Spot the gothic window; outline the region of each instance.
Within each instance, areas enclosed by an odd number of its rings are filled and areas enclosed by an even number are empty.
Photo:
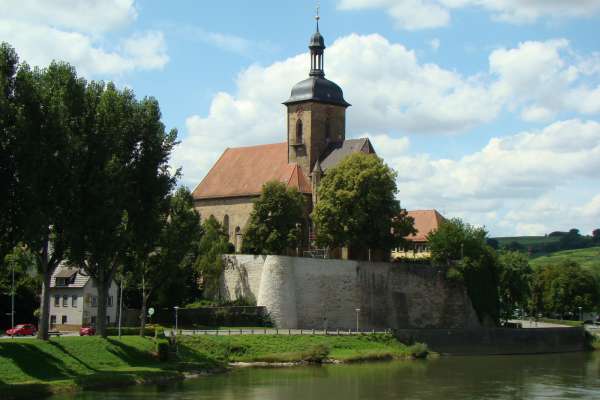
[[[298,119],[296,125],[296,144],[302,144],[303,142],[303,127],[302,120]]]
[[[225,233],[229,236],[229,216],[226,214],[223,219],[223,229]]]

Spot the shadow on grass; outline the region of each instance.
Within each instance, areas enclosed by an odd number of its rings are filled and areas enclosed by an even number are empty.
[[[76,356],[71,352],[64,347],[61,343],[54,341],[48,341],[48,343],[64,353],[69,357],[77,362],[87,369],[91,371],[96,371],[98,370],[91,366],[80,358]]]
[[[21,370],[23,374],[35,379],[43,380],[58,379],[67,379],[77,373],[69,368],[63,361],[56,357],[43,351],[40,347],[32,343],[26,343],[6,342],[0,344],[0,356],[10,360]]]

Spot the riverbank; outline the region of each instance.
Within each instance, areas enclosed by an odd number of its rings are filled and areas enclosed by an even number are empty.
[[[0,391],[6,399],[40,398],[59,392],[114,387],[145,383],[158,383],[185,379],[186,376],[225,371],[231,365],[242,362],[246,365],[291,365],[307,363],[336,362],[351,362],[377,360],[402,359],[427,356],[427,349],[424,345],[405,346],[389,335],[372,335],[339,337],[335,336],[302,336],[262,335],[180,337],[176,347],[166,348],[165,339],[161,340],[163,348],[160,356],[154,339],[134,336],[112,337],[105,339],[97,337],[70,337],[54,338],[47,342],[31,339],[19,339],[7,340],[0,343]],[[166,361],[167,349],[171,351]]]

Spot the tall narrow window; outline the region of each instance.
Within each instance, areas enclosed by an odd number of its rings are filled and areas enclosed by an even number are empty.
[[[224,231],[227,235],[229,238],[229,216],[226,214],[223,219],[223,229]]]
[[[303,142],[303,127],[302,120],[298,119],[296,125],[296,144],[302,144]]]
[[[330,124],[329,120],[326,120],[325,125],[325,136],[326,142],[329,142],[331,139],[331,131]]]

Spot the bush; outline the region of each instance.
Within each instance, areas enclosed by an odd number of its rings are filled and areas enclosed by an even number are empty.
[[[160,327],[154,327],[149,325],[145,327],[144,331],[144,335],[147,336],[154,337],[155,333],[156,333],[160,336],[164,337],[164,328]],[[132,336],[139,335],[140,331],[140,327],[121,327],[121,336]],[[118,328],[113,327],[109,327],[107,330],[107,336],[118,336]]]
[[[302,360],[313,363],[321,363],[325,359],[326,359],[330,352],[329,348],[325,345],[320,344],[311,348],[302,354]]]
[[[426,344],[417,342],[418,343],[413,344],[409,349],[410,355],[414,358],[425,358],[428,356],[429,352],[428,347]]]
[[[156,343],[155,349],[156,347],[156,355],[159,361],[164,362],[164,361],[168,361],[169,357],[169,349],[170,351],[169,343],[167,339],[161,338],[162,339],[158,339],[154,342]]]

